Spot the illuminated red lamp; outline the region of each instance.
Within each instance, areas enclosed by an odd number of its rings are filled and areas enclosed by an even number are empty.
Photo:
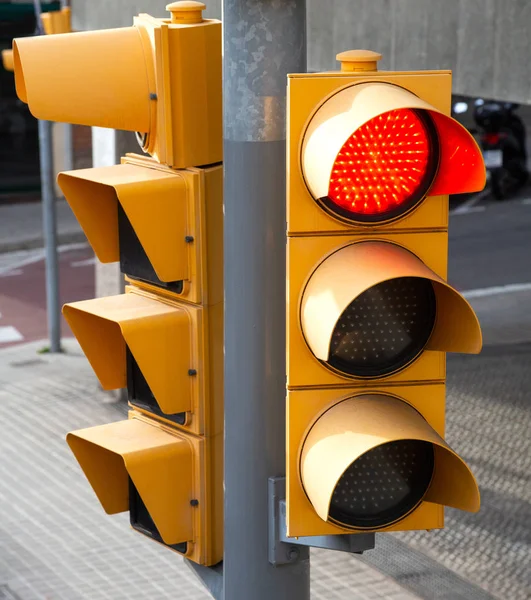
[[[331,215],[344,221],[365,223],[389,221],[406,215],[428,196],[474,192],[483,189],[487,177],[480,149],[471,134],[456,121],[405,89],[384,83],[364,83],[344,88],[326,100],[313,115],[307,126],[301,150],[301,170],[310,194]]]
[[[347,140],[337,155],[332,170],[327,197],[321,199],[331,210],[351,219],[353,215],[362,220],[377,220],[401,214],[422,200],[433,181],[438,165],[438,146],[436,133],[432,123],[420,110],[398,109],[379,115],[358,128]]]

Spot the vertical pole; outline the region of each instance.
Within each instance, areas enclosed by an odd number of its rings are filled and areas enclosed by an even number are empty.
[[[225,209],[224,231],[225,251],[225,494],[224,599],[229,600],[309,600],[309,561],[276,567],[268,563],[268,477],[285,474],[285,113],[286,75],[290,72],[304,72],[306,65],[305,0],[223,0],[224,59],[224,187]]]
[[[47,317],[48,331],[50,346],[50,352],[56,353],[61,351],[60,342],[60,315],[58,258],[57,247],[55,194],[53,180],[53,167],[52,122],[39,120],[38,123],[40,170],[44,244],[45,250],[45,265]],[[44,34],[41,18],[41,0],[33,0],[36,23],[36,35]]]
[[[64,138],[64,170],[69,171],[74,169],[73,150],[73,125],[69,123],[65,123],[63,126]]]
[[[34,13],[36,22],[35,35],[42,35],[44,32],[42,24],[41,17],[42,12],[40,0],[33,0],[34,8]]]
[[[52,149],[52,122],[39,120],[38,124],[42,207],[44,245],[45,249],[47,321],[51,352],[60,352],[60,313],[58,260],[56,224],[56,211],[53,178]]]

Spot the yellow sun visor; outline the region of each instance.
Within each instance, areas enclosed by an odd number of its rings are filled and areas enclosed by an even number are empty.
[[[131,479],[163,539],[168,545],[192,540],[192,509],[189,503],[193,497],[193,449],[185,437],[176,432],[171,434],[158,427],[136,419],[131,419],[72,432],[67,435],[67,442],[106,512],[112,514],[129,510],[129,478]]]
[[[325,259],[313,272],[304,290],[301,305],[301,323],[305,338],[314,355],[321,360],[328,361],[333,332],[342,314],[352,301],[372,287],[385,281],[407,277],[416,277],[429,280],[433,285],[436,301],[436,316],[434,328],[425,348],[427,350],[470,353],[478,353],[482,346],[482,337],[479,322],[471,306],[460,294],[437,275],[412,253],[397,245],[386,242],[359,242],[342,248]]]
[[[148,133],[153,130],[156,108],[154,100],[156,96],[152,51],[136,26],[117,29],[70,33],[58,35],[18,38],[13,41],[15,80],[17,96],[28,105],[31,113],[38,119]]]
[[[171,414],[190,411],[192,406],[192,394],[197,393],[197,380],[202,374],[198,373],[196,377],[190,377],[189,370],[193,364],[192,353],[193,310],[197,313],[202,309],[191,305],[174,306],[136,293],[125,294],[66,304],[63,308],[63,313],[104,389],[115,389],[127,387],[126,346],[128,347],[160,407],[164,413]]]
[[[446,443],[417,411],[407,403],[394,397],[377,394],[365,394],[361,396],[352,397],[333,406],[316,420],[302,443],[300,462],[300,476],[307,495],[321,519],[328,522],[333,493],[341,477],[353,463],[368,452],[384,444],[401,440],[423,441],[432,444],[434,451],[434,468],[431,482],[422,500],[473,512],[479,511],[480,501],[478,486],[470,470],[464,462]]]
[[[122,208],[159,279],[165,282],[189,279],[189,259],[186,241],[189,197],[185,180],[179,173],[171,173],[129,164],[112,166],[59,173],[58,183],[99,260],[104,263],[120,261],[118,214],[118,202]]]
[[[327,196],[334,163],[338,154],[351,135],[359,128],[373,119],[387,112],[399,109],[408,109],[428,111],[438,135],[439,153],[439,166],[428,195],[450,194],[479,191],[484,187],[486,180],[486,172],[480,149],[471,134],[455,120],[443,114],[428,103],[403,88],[393,84],[373,82],[353,85],[342,89],[326,100],[313,115],[304,134],[301,155],[301,165],[304,178],[313,197],[319,199]]]

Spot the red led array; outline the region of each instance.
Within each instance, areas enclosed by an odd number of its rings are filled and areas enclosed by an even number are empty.
[[[380,115],[366,123],[354,132],[345,143],[339,152],[334,163],[330,179],[328,196],[332,202],[342,209],[354,214],[367,215],[382,215],[395,210],[412,198],[421,186],[425,185],[425,176],[429,167],[430,141],[428,132],[423,122],[416,112],[410,109],[398,109]]]

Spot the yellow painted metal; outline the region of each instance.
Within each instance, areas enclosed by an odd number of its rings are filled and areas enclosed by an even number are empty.
[[[312,116],[304,134],[301,151],[302,172],[307,185],[313,197],[317,199],[327,196],[332,169],[337,155],[353,132],[372,119],[391,110],[408,108],[437,113],[445,120],[454,121],[421,98],[401,87],[387,83],[373,82],[356,84],[338,91],[324,102]],[[457,124],[454,133],[456,146],[464,141],[475,149],[473,163],[466,173],[467,181],[459,182],[451,192],[455,193],[479,191],[485,186],[486,173],[480,149],[471,134],[461,124]],[[451,173],[444,173],[445,177],[453,177]],[[432,185],[437,186],[437,175]],[[439,126],[439,118],[434,125]],[[445,131],[438,131],[441,136]]]
[[[383,56],[379,53],[372,51],[359,49],[342,52],[336,55],[336,60],[341,63],[341,71],[346,72],[371,71],[377,71],[377,63]]]
[[[32,114],[39,119],[143,132],[149,132],[154,124],[154,100],[150,99],[150,94],[156,94],[153,60],[137,27],[73,33],[59,35],[18,38],[13,41],[16,90],[20,99],[27,103]]]
[[[54,34],[60,34],[72,32],[71,23],[71,7],[64,7],[57,11],[50,11],[41,13],[41,20],[45,34],[49,35]]]
[[[156,138],[150,133],[143,148],[163,163],[178,168],[211,164],[222,161],[222,86],[221,21],[203,19],[199,24],[180,24],[169,22],[158,22],[158,27],[149,15],[140,15],[134,22],[140,24],[140,19],[153,23],[152,27],[155,52],[157,84],[157,121],[164,125]]]
[[[194,22],[163,20],[142,14],[134,18],[134,27],[19,39],[14,40],[14,63],[17,95],[28,104],[33,115],[42,119],[140,132],[143,149],[162,163],[175,168],[214,164],[222,160],[221,21],[204,19]],[[175,15],[188,10],[174,3],[171,9]]]
[[[399,387],[393,386],[385,386],[381,382],[380,386],[355,390],[322,389],[316,390],[296,390],[287,392],[287,440],[286,444],[287,452],[287,491],[286,489],[288,535],[292,537],[307,535],[323,535],[356,532],[329,521],[325,521],[319,516],[304,489],[301,476],[301,459],[304,443],[313,425],[326,411],[339,403],[354,397],[372,395],[383,395],[393,397],[406,402],[419,412],[433,431],[433,435],[444,439],[445,407],[445,383],[433,383],[421,385],[404,384]],[[442,504],[432,502],[426,497],[415,510],[399,521],[386,527],[378,528],[382,531],[398,531],[442,528],[444,524],[444,508]]]
[[[367,452],[383,444],[399,440],[417,440],[433,444],[435,459],[433,481],[426,496],[429,501],[473,512],[479,511],[479,490],[471,471],[462,460],[429,425],[419,412],[403,401],[379,394],[366,394],[342,401],[329,409],[316,420],[302,443],[300,463],[302,484],[317,513],[323,521],[328,521],[331,500],[335,487],[349,466]]]
[[[171,3],[166,6],[166,8],[171,14],[171,22],[174,24],[194,24],[202,22],[202,11],[206,9],[206,5],[204,3],[193,0],[183,0]]]
[[[186,244],[190,271],[188,279],[183,281],[183,291],[177,296],[181,299],[204,305],[217,304],[223,302],[223,196],[223,168],[221,164],[210,167],[179,170],[178,174],[185,180],[188,200],[187,230],[186,234],[194,240]],[[129,154],[122,158],[123,163],[151,169],[175,176],[176,171],[158,163],[152,158]],[[150,285],[135,281],[135,284],[150,290]],[[163,293],[160,288],[155,288],[159,293]]]
[[[326,258],[311,275],[303,293],[301,304],[301,324],[306,341],[316,357],[323,361],[328,361],[331,340],[335,327],[343,312],[353,300],[369,289],[385,281],[406,277],[424,278],[432,282],[436,298],[437,316],[433,332],[426,346],[430,350],[476,353],[481,350],[482,338],[479,322],[472,308],[466,300],[411,252],[388,242],[367,241],[346,246]]]
[[[375,228],[373,224],[347,223],[325,211],[311,194],[303,176],[301,154],[307,128],[320,106],[326,113],[327,99],[332,98],[341,90],[351,90],[354,84],[387,85],[402,88],[420,99],[442,115],[451,115],[451,73],[446,71],[402,72],[346,72],[338,72],[288,75],[287,152],[287,229],[289,236],[331,232],[351,232],[355,230],[367,231]],[[429,196],[414,209],[398,219],[379,225],[379,229],[395,230],[446,229],[448,225],[448,197],[444,195]]]
[[[117,202],[121,205],[159,279],[165,282],[190,279],[189,250],[185,237],[189,234],[188,217],[192,210],[191,204],[195,199],[190,183],[192,178],[181,172],[168,172],[127,164],[59,173],[58,183],[88,239],[99,260],[105,263],[119,260],[118,215]]]
[[[129,420],[116,422],[71,432],[67,436],[67,441],[103,507],[109,515],[129,510],[129,492],[128,477],[130,477],[165,543],[174,544],[193,541],[193,510],[190,501],[195,498],[194,463],[199,457],[190,437],[185,436],[175,431],[164,430],[154,424],[133,418]]]
[[[446,351],[477,352],[481,349],[481,332],[476,316],[467,302],[446,282],[448,246],[448,197],[440,192],[455,184],[443,160],[430,195],[404,215],[378,223],[353,223],[329,213],[318,200],[327,194],[329,174],[337,152],[355,129],[378,114],[403,106],[430,111],[442,145],[449,139],[466,140],[477,160],[464,185],[476,190],[484,184],[484,169],[476,143],[449,117],[451,106],[451,73],[447,71],[405,72],[376,72],[377,53],[354,52],[341,53],[342,72],[290,75],[288,79],[287,152],[287,527],[289,537],[335,534],[353,531],[328,519],[331,494],[343,471],[365,452],[387,441],[410,438],[428,441],[434,445],[436,468],[434,477],[422,501],[406,516],[377,531],[392,531],[443,528],[445,505],[473,511],[479,509],[479,493],[470,469],[444,442]],[[436,297],[437,312],[434,328],[423,352],[404,368],[383,377],[355,378],[326,365],[332,331],[343,310],[366,289],[396,277],[419,277],[431,280]]]
[[[6,50],[2,50],[2,63],[5,70],[10,71],[14,71],[14,63],[13,50],[8,49]]]
[[[114,389],[126,387],[126,346],[130,349],[163,413],[196,412],[195,431],[202,433],[202,415],[197,413],[200,407],[207,375],[203,371],[204,352],[203,327],[203,309],[193,305],[172,303],[164,298],[149,297],[134,288],[129,288],[125,294],[66,304],[63,309],[63,313],[104,389]],[[189,374],[190,369],[198,371],[194,376]]]
[[[312,274],[334,254],[358,242],[386,241],[413,253],[432,272],[432,276],[445,280],[447,273],[447,236],[446,232],[392,233],[381,231],[379,227],[370,237],[368,233],[356,235],[297,237],[289,237],[287,241],[287,377],[288,388],[333,386],[342,387],[377,385],[382,382],[397,384],[409,381],[443,381],[446,375],[445,364],[445,353],[428,349],[409,365],[397,372],[373,380],[352,378],[323,364],[310,349],[303,333],[301,318],[301,303]],[[437,293],[447,305],[449,299],[445,295],[442,284],[437,284]],[[444,312],[440,311],[437,322],[442,324],[448,309],[453,304],[448,304]],[[346,275],[344,285],[354,285],[353,277]],[[468,314],[452,291],[451,298]],[[328,317],[320,314],[316,324],[325,321]],[[438,340],[432,336],[432,340],[441,345],[449,340]],[[454,331],[456,327],[454,322],[449,330]],[[477,322],[470,317],[470,324]],[[363,270],[363,265],[355,267]]]

